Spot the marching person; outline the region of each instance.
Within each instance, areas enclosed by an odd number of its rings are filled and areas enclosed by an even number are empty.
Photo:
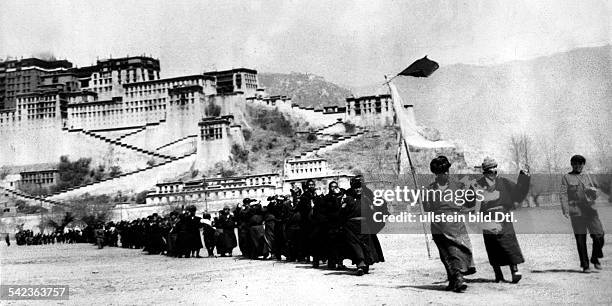
[[[187,208],[187,221],[189,245],[189,249],[191,257],[201,258],[200,251],[203,246],[201,237],[200,232],[200,228],[202,227],[201,218],[196,216],[196,211],[197,209],[195,205],[189,205]]]
[[[561,192],[560,196],[563,215],[571,220],[572,228],[575,236],[581,267],[584,273],[591,272],[589,263],[586,234],[588,229],[593,242],[592,255],[590,261],[598,271],[602,269],[599,259],[603,257],[602,249],[604,244],[604,231],[599,217],[598,212],[594,206],[596,197],[596,184],[587,173],[583,172],[584,165],[586,164],[586,159],[580,155],[573,155],[570,160],[572,171],[563,176],[561,184]]]
[[[331,269],[344,268],[342,264],[344,252],[344,242],[342,238],[342,234],[340,218],[340,212],[343,202],[346,198],[344,194],[344,190],[340,188],[336,181],[329,182],[329,192],[320,203],[324,203],[324,207],[321,209],[315,206],[316,215],[321,214],[324,218],[322,223],[323,231],[320,231],[327,236],[322,238],[322,241],[318,241],[319,245],[323,247],[324,253],[328,258],[328,268]]]
[[[374,213],[379,211],[385,214],[389,214],[386,205],[376,206],[372,205],[373,196],[373,192],[367,188],[363,188],[361,175],[350,180],[351,188],[346,191],[346,197],[341,206],[340,217],[342,221],[344,240],[346,244],[348,256],[357,267],[357,276],[369,273],[369,267],[375,263],[380,262],[384,262],[384,258],[381,246],[376,233],[381,230],[384,223],[375,224],[372,217]]]
[[[256,259],[261,256],[267,258],[269,254],[266,247],[264,223],[264,213],[262,205],[256,200],[252,199],[249,207],[246,213],[248,222],[248,237],[247,241],[250,253],[243,254],[252,259]]]
[[[205,248],[207,249],[208,257],[214,257],[215,239],[215,235],[216,231],[212,226],[211,216],[208,212],[204,212],[201,222],[202,222],[204,242]]]
[[[514,202],[520,203],[524,200],[529,190],[530,177],[527,171],[521,170],[516,184],[503,177],[499,177],[497,169],[498,164],[494,159],[487,157],[482,164],[483,177],[476,181],[476,189],[483,189],[484,199],[480,205],[480,212],[487,214],[497,212],[508,212],[515,209]],[[510,266],[512,278],[512,283],[518,283],[523,276],[518,270],[518,264],[524,263],[524,260],[516,235],[512,222],[507,221],[491,224],[492,226],[483,230],[483,237],[489,261],[494,270],[496,282],[501,282],[505,280],[500,266]]]
[[[271,244],[271,252],[274,256],[276,260],[280,261],[282,259],[282,255],[288,256],[286,244],[287,243],[286,232],[286,227],[287,221],[291,214],[291,200],[287,197],[281,195],[277,195],[274,200],[267,207],[268,212],[274,216],[274,230],[272,234],[274,238]],[[267,224],[266,225],[266,232],[268,231]]]
[[[300,217],[298,239],[298,261],[310,262],[310,257],[312,254],[312,246],[311,235],[313,228],[312,216],[313,208],[318,200],[320,199],[320,196],[316,194],[316,185],[314,180],[310,179],[306,183],[306,188],[303,194],[299,198],[298,203],[296,207],[296,211],[299,212]]]
[[[219,213],[219,217],[213,225],[217,230],[218,234],[216,248],[218,253],[221,257],[232,256],[233,249],[235,248],[237,244],[236,237],[233,229],[237,226],[233,216],[230,213],[230,208],[226,205]]]
[[[467,287],[463,280],[463,276],[472,274],[476,272],[472,254],[471,242],[464,222],[431,222],[431,231],[433,239],[439,251],[440,258],[446,270],[449,283],[446,290],[457,292],[463,292]],[[430,162],[430,170],[435,176],[435,181],[428,186],[428,190],[439,190],[443,192],[447,190],[453,191],[453,194],[464,187],[459,181],[449,179],[449,171],[451,164],[445,156],[439,156]],[[463,205],[458,205],[455,199],[447,200],[440,196],[439,198],[429,198],[423,203],[425,211],[437,214],[449,214],[466,212]]]

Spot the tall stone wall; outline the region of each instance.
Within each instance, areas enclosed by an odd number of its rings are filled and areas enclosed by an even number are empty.
[[[124,172],[135,169],[146,167],[146,162],[152,158],[148,155],[133,150],[110,144],[79,132],[67,132],[57,124],[38,127],[29,127],[8,131],[0,128],[0,161],[2,165],[24,165],[42,163],[57,163],[62,155],[67,155],[72,161],[82,157],[87,158],[92,158],[92,165],[102,164],[106,166],[118,165]]]
[[[48,199],[59,201],[66,200],[73,197],[77,197],[88,193],[92,195],[113,194],[119,191],[124,192],[140,192],[146,190],[152,189],[156,184],[169,177],[177,176],[186,172],[193,166],[196,154],[193,154],[175,161],[146,170],[131,174],[115,178],[111,180],[101,182],[49,197]]]

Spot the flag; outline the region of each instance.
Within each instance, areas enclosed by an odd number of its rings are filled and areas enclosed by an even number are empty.
[[[387,82],[391,95],[396,117],[396,121],[400,129],[402,139],[408,146],[401,146],[400,150],[405,150],[401,154],[406,154],[408,158],[410,153],[405,151],[409,147],[434,149],[455,147],[452,143],[442,140],[432,141],[421,135],[420,130],[417,124],[413,108],[404,108],[405,103],[400,94],[396,86],[392,81]],[[429,60],[426,55],[425,57],[416,61],[407,68],[397,75],[399,76],[428,77],[440,67],[435,61]],[[414,101],[409,101],[409,104],[414,104]]]
[[[412,176],[414,183],[414,187],[417,188],[417,184],[414,167],[410,158],[409,146],[432,148],[446,147],[450,144],[441,141],[433,142],[428,140],[419,133],[414,114],[412,109],[408,110],[404,108],[404,103],[395,85],[389,80],[387,84],[390,90],[397,121],[399,126],[402,137],[400,141],[400,153],[397,158],[400,158],[402,147],[404,147],[406,155],[410,164]],[[421,59],[417,60],[397,75],[398,76],[428,77],[440,67],[435,61],[429,60],[426,56]],[[431,258],[431,254],[429,245],[429,241],[427,237],[427,230],[424,223],[422,223],[425,240],[427,249],[428,257]],[[422,215],[425,215],[423,205],[419,205]],[[401,173],[401,159],[398,163]]]
[[[417,60],[397,75],[405,76],[420,77],[428,77],[439,68],[439,64],[434,61],[430,60],[426,56],[421,59]]]

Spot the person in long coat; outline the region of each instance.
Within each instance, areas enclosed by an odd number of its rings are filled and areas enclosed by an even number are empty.
[[[327,260],[329,269],[335,269],[338,264],[342,264],[338,246],[341,243],[338,241],[339,217],[343,192],[339,187],[337,181],[332,181],[328,184],[329,192],[314,204],[312,221],[313,221],[312,243],[313,261],[313,267],[319,267],[319,260]]]
[[[480,211],[486,214],[498,212],[506,213],[515,209],[515,203],[519,203],[524,200],[529,190],[530,177],[527,171],[521,170],[516,183],[498,175],[497,168],[497,162],[493,159],[486,157],[482,164],[483,177],[477,180],[475,189],[480,189],[484,191],[484,200],[480,205]],[[505,280],[500,266],[509,266],[510,268],[513,283],[518,283],[522,277],[521,273],[518,270],[518,264],[524,263],[524,258],[521,251],[512,222],[505,221],[503,222],[492,223],[487,229],[483,229],[483,233],[484,241],[489,261],[494,270],[496,282],[506,281]]]
[[[175,226],[177,236],[176,240],[175,251],[176,256],[179,258],[184,257],[189,259],[191,252],[190,244],[191,246],[191,241],[189,229],[189,222],[187,213],[182,213],[178,215],[178,220]]]
[[[248,242],[248,229],[249,231],[247,211],[249,207],[249,203],[251,203],[251,198],[244,198],[241,204],[237,205],[234,210],[234,219],[236,223],[238,234],[238,246],[242,255],[245,256],[250,253]]]
[[[463,279],[463,275],[469,275],[476,272],[475,266],[473,260],[471,242],[464,222],[431,222],[431,229],[432,237],[439,251],[440,257],[447,273],[447,277],[449,284],[446,289],[458,292],[464,291],[467,287]],[[436,175],[434,182],[429,185],[427,190],[447,192],[446,190],[452,191],[454,195],[456,190],[460,190],[465,188],[464,184],[449,178],[449,169],[452,165],[445,156],[439,156],[431,161],[430,166],[430,171]],[[432,196],[427,198],[423,203],[425,211],[440,214],[451,215],[455,213],[462,213],[467,211],[464,206],[465,202],[460,202],[455,199],[444,200],[446,197],[436,197]]]
[[[384,224],[376,224],[372,222],[374,213],[379,212],[385,214],[389,214],[386,205],[376,206],[373,205],[373,195],[372,191],[362,186],[362,177],[357,177],[350,180],[351,188],[346,192],[347,196],[343,200],[340,212],[340,216],[343,229],[344,239],[349,257],[357,267],[357,275],[361,275],[369,273],[369,267],[375,263],[380,262],[384,262],[384,257],[382,249],[376,233],[381,230]]]
[[[264,259],[268,255],[266,247],[265,237],[264,220],[264,214],[262,206],[260,203],[254,203],[249,206],[247,213],[248,219],[248,242],[250,253],[245,255],[252,259],[256,259],[260,256],[264,256]]]
[[[215,234],[216,232],[212,225],[211,216],[208,212],[203,213],[202,221],[204,244],[207,250],[209,257],[214,257],[215,240],[216,238]]]
[[[328,232],[328,239],[329,243],[328,248],[328,269],[344,269],[343,260],[347,252],[344,241],[344,236],[342,228],[341,209],[343,204],[346,200],[345,191],[339,187],[337,182],[333,181],[329,183],[329,193],[325,196],[324,201],[326,204],[326,213]]]
[[[274,201],[267,206],[267,211],[274,216],[274,229],[273,235],[274,239],[271,243],[271,252],[274,256],[276,260],[281,260],[283,255],[288,256],[287,248],[286,227],[287,222],[291,214],[291,200],[287,197],[277,195]],[[268,224],[266,222],[266,232],[268,232]]]
[[[201,258],[200,254],[200,250],[203,246],[200,231],[201,226],[202,228],[201,218],[196,216],[196,208],[193,204],[187,207],[187,222],[188,230],[187,228],[189,243],[189,247],[190,255],[193,257]]]
[[[296,207],[296,211],[299,212],[300,217],[299,221],[298,246],[298,261],[310,262],[310,257],[312,254],[312,240],[313,222],[312,218],[313,208],[320,198],[320,196],[316,194],[316,185],[313,179],[309,179],[306,183],[306,188],[303,194],[299,198],[298,203]]]
[[[228,256],[232,256],[233,250],[237,245],[236,237],[234,231],[236,224],[234,217],[230,214],[230,210],[229,206],[225,206],[224,209],[219,212],[219,217],[217,221],[214,226],[218,231],[219,235],[218,235],[216,247],[217,249],[217,253],[222,257]]]

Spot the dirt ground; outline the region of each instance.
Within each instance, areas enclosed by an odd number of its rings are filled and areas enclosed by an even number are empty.
[[[443,266],[437,257],[437,250],[432,243],[432,259],[428,259],[423,235],[379,235],[387,262],[376,264],[371,270],[371,274],[359,277],[354,275],[354,271],[334,271],[323,269],[313,269],[304,264],[246,260],[239,257],[227,258],[176,259],[158,255],[145,255],[137,250],[105,247],[102,251],[89,244],[68,245],[20,246],[0,247],[2,284],[59,284],[71,286],[69,301],[52,301],[59,304],[72,305],[107,304],[119,305],[132,304],[292,304],[378,305],[419,304],[541,304],[564,303],[612,304],[612,272],[609,257],[602,261],[604,269],[598,273],[586,274],[580,273],[574,238],[570,235],[526,235],[518,235],[527,262],[521,265],[523,280],[518,284],[492,282],[493,274],[486,257],[481,235],[471,235],[478,273],[468,278],[468,290],[461,294],[445,292],[445,274]],[[24,304],[20,301],[2,301],[7,305]],[[29,304],[50,305],[49,301],[37,301]],[[609,254],[610,245],[604,248],[604,254]]]

